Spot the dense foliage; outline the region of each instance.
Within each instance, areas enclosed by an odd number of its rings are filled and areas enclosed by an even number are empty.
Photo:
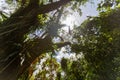
[[[120,66],[118,62],[116,62],[116,58],[118,61],[119,57],[119,51],[120,49],[118,45],[120,44],[119,41],[120,41],[118,36],[120,35],[119,32],[120,31],[119,24],[119,7],[113,10],[107,11],[109,12],[104,12],[100,13],[99,17],[90,18],[84,22],[81,26],[76,28],[75,32],[75,38],[77,38],[77,44],[73,45],[73,51],[74,51],[79,54],[80,53],[82,53],[84,57],[85,63],[83,64],[88,66],[84,67],[88,69],[88,70],[85,69],[86,74],[84,76],[90,77],[85,79],[89,80],[95,79],[96,80],[116,80],[120,75],[119,70],[119,66]],[[78,32],[76,32],[77,29]]]

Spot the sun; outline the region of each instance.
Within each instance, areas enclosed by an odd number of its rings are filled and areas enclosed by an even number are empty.
[[[75,21],[75,17],[72,15],[67,15],[66,18],[62,23],[67,25],[68,26],[73,26],[73,25]]]
[[[62,19],[61,23],[67,25],[61,29],[65,30],[64,31],[68,32],[69,28],[72,29],[73,29],[73,27],[75,23],[75,19],[74,15],[67,15],[65,19]]]

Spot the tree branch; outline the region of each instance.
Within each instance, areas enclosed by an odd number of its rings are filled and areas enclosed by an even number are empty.
[[[49,12],[59,8],[61,6],[66,4],[72,0],[62,0],[49,4],[41,6],[40,5],[39,12],[41,14],[48,13]]]
[[[30,31],[30,27],[36,24],[37,16],[39,14],[44,14],[54,10],[58,8],[63,5],[67,4],[67,3],[72,0],[62,0],[49,4],[41,6],[38,6],[38,8],[35,6],[34,8],[33,5],[29,5],[25,7],[23,7],[17,11],[9,18],[0,25],[1,27],[0,33],[2,32],[0,40],[0,44],[2,44],[5,46],[0,46],[0,48],[1,48],[5,47],[4,52],[5,57],[6,57],[13,52],[17,51],[19,50],[17,50],[15,45],[12,44],[15,43],[23,43],[23,39],[24,35]],[[64,46],[69,44],[67,42],[63,43],[52,44],[50,41],[48,44],[49,39],[46,39],[46,42],[45,39],[42,40],[40,40],[39,43],[37,43],[28,50],[31,52],[29,52],[32,57],[28,57],[26,58],[24,64],[23,62],[23,66],[20,66],[19,63],[20,61],[18,56],[10,65],[9,65],[5,71],[2,71],[4,72],[0,74],[0,79],[8,80],[9,76],[10,76],[11,76],[11,78],[10,80],[17,80],[15,79],[11,79],[14,78],[15,78],[17,71],[21,72],[19,74],[24,72],[30,65],[40,54],[48,52],[54,49],[53,46],[54,45],[55,45],[59,48],[63,47]],[[3,32],[8,31],[9,31],[7,35],[5,36],[3,35],[7,34]],[[10,41],[13,43],[6,43],[8,44],[10,45],[6,45],[5,42],[9,42]],[[12,72],[12,74],[10,75],[9,72]],[[27,52],[24,53],[27,54]],[[20,53],[16,54],[19,55],[19,54]],[[34,0],[30,0],[33,1],[34,1]],[[18,24],[21,23],[20,25]],[[17,29],[14,28],[16,27]],[[9,60],[8,63],[10,62]],[[16,67],[17,65],[18,67]],[[19,69],[17,68],[19,67]],[[38,0],[35,0],[36,1]],[[15,24],[17,25],[14,25]],[[13,30],[14,29],[16,30]],[[12,30],[14,31],[11,31]],[[37,53],[39,54],[36,54]]]
[[[55,44],[44,44],[44,43],[47,43],[46,40],[42,39],[39,40],[41,42],[37,42],[38,43],[33,46],[33,47],[28,50],[28,51],[31,51],[29,53],[30,56],[26,56],[25,60],[22,66],[20,67],[20,69],[19,69],[19,75],[18,76],[21,75],[31,64],[37,57],[44,53],[51,52],[52,51],[55,49],[53,47],[55,45],[57,48],[60,48],[66,46],[66,45],[70,45],[71,43],[70,42],[55,43]],[[30,45],[27,45],[30,46]],[[49,40],[48,40],[49,41]],[[41,43],[42,42],[42,43]],[[26,52],[25,52],[26,53]],[[31,56],[31,57],[30,57]]]

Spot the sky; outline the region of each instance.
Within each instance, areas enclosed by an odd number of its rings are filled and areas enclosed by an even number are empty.
[[[64,19],[62,20],[62,24],[66,24],[66,27],[63,27],[63,31],[64,29],[67,33],[69,28],[67,27],[70,27],[70,29],[73,29],[74,24],[75,25],[79,26],[83,21],[84,23],[84,19],[85,21],[88,17],[86,16],[96,16],[100,13],[97,11],[97,3],[100,3],[101,0],[91,0],[85,4],[81,6],[80,7],[82,13],[81,17],[78,12],[73,12],[72,16],[71,14],[67,15],[66,19]]]
[[[98,11],[96,10],[97,6],[96,2],[97,3],[98,3],[102,0],[90,0],[94,2],[94,4],[92,4],[89,2],[88,2],[84,5],[79,8],[82,10],[82,16],[79,15],[79,13],[75,12],[71,15],[68,15],[65,20],[62,21],[62,23],[67,25],[68,26],[63,29],[66,30],[68,33],[68,27],[69,25],[72,30],[73,28],[74,23],[76,25],[80,25],[86,18],[87,20],[87,16],[97,16],[98,15]],[[61,51],[57,52],[56,51],[57,55],[55,56],[58,62],[62,61],[61,60],[61,58],[65,57],[63,58],[70,58],[68,59],[72,58],[73,60],[77,59],[75,57],[75,55],[73,52],[72,54],[68,51],[69,52],[64,52],[66,51],[65,48],[61,48]],[[5,4],[5,1],[4,3],[5,0],[0,0],[0,11],[5,10],[3,11],[8,12],[7,8],[9,8],[10,12],[12,9],[10,6],[10,5]],[[40,65],[39,68],[41,68]],[[36,71],[35,73],[37,73]]]
[[[87,3],[81,6],[80,6],[80,8],[82,12],[82,16],[80,16],[78,12],[74,12],[73,15],[69,15],[67,16],[66,20],[63,21],[63,23],[65,23],[70,26],[70,25],[73,25],[74,22],[76,25],[80,25],[84,20],[87,19],[87,16],[97,16],[98,15],[98,11],[96,10],[97,9],[97,3],[99,3],[101,0],[90,0],[89,2],[86,3]],[[93,1],[91,2],[91,1]],[[92,2],[94,2],[92,3]]]
[[[84,5],[79,8],[82,10],[82,16],[81,16],[76,12],[73,13],[73,15],[68,15],[66,19],[67,20],[65,20],[62,22],[69,26],[73,26],[74,22],[76,25],[80,25],[86,18],[87,20],[87,16],[94,16],[98,15],[98,12],[96,10],[97,4],[96,3],[98,3],[102,0],[90,0],[90,2],[88,2]],[[0,0],[0,11],[5,10],[3,11],[8,12],[7,8],[8,9],[11,11],[12,11],[12,9],[17,5],[14,3],[15,4],[12,8],[10,5],[5,4],[5,0]],[[95,3],[95,4],[90,4],[91,1]]]
[[[73,13],[73,15],[68,15],[64,21],[62,23],[67,25],[67,26],[63,28],[67,33],[68,31],[68,27],[69,25],[72,30],[73,28],[74,23],[76,25],[80,25],[83,21],[87,19],[87,16],[96,16],[100,13],[97,11],[97,3],[98,3],[102,0],[90,0],[94,2],[92,5],[90,2],[87,2],[85,5],[81,6],[80,7],[80,8],[82,12],[82,16],[78,15],[80,14],[76,12]],[[75,54],[73,53],[74,54],[64,53],[65,52],[65,48],[61,48],[63,49],[58,53],[60,54],[56,56],[57,60],[60,61],[62,57],[68,58],[75,57]]]
[[[67,15],[66,19],[62,21],[62,23],[67,25],[67,27],[64,28],[64,31],[65,29],[68,33],[68,27],[69,25],[71,30],[72,28],[73,30],[73,27],[74,23],[76,25],[80,25],[86,18],[87,20],[87,16],[97,16],[98,15],[98,11],[96,10],[97,6],[97,2],[98,4],[101,0],[90,0],[90,2],[88,2],[84,5],[82,6],[80,6],[80,8],[82,12],[82,16],[79,15],[79,13],[75,12],[71,15]],[[10,5],[5,4],[5,0],[0,0],[0,11],[5,10],[3,11],[8,12],[7,8],[8,9],[11,11],[12,11],[13,7],[10,7]],[[55,57],[59,60],[64,56],[65,57],[73,56],[70,54],[64,54],[65,49],[63,48],[59,53],[59,55]],[[89,3],[92,1],[93,3],[94,4]],[[75,54],[72,55],[75,56]],[[14,7],[16,6],[15,4]]]

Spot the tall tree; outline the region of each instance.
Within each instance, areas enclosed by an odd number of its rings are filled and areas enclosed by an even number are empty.
[[[73,45],[72,50],[79,54],[80,52],[83,56],[83,58],[79,61],[82,63],[83,71],[80,71],[84,74],[84,78],[82,79],[95,80],[117,80],[117,77],[118,79],[120,74],[119,69],[119,63],[115,60],[119,61],[119,53],[120,47],[117,45],[120,45],[119,39],[120,39],[118,36],[120,35],[120,22],[119,24],[120,18],[119,20],[120,16],[119,14],[120,8],[118,7],[112,10],[108,10],[104,12],[101,12],[99,16],[97,17],[93,17],[89,18],[85,21],[84,22],[81,26],[76,28],[74,37],[76,37],[77,42],[78,43]],[[76,63],[79,64],[79,62]]]
[[[38,17],[39,14],[44,14],[59,8],[60,6],[64,5],[72,0],[62,0],[48,4],[44,5],[40,5],[39,2],[39,0],[34,0],[26,1],[28,0],[22,0],[22,5],[19,9],[14,12],[11,16],[2,22],[1,21],[0,28],[0,64],[0,79],[3,80],[16,80],[30,65],[40,54],[54,50],[53,49],[53,45],[56,45],[58,49],[59,48],[69,44],[68,42],[59,43],[55,44],[53,44],[51,39],[50,36],[46,36],[45,38],[36,38],[31,41],[29,41],[25,42],[26,37],[24,36],[26,35],[30,32],[33,27],[36,28],[37,28],[39,24]],[[22,60],[24,60],[25,61],[21,64],[20,64]],[[26,56],[29,54],[31,56]],[[23,59],[21,59],[22,57]],[[24,4],[23,2],[24,1]]]

